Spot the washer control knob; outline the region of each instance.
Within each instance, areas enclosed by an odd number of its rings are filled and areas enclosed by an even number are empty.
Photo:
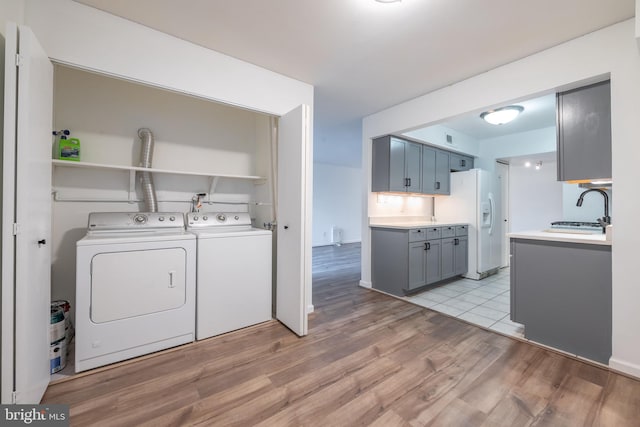
[[[175,217],[174,216],[170,216],[172,217],[169,217],[170,222],[171,221],[175,221]]]
[[[163,222],[165,219],[165,217],[162,216],[157,219],[161,222]]]
[[[235,220],[239,220],[239,216],[237,215],[235,216],[234,217]]]
[[[145,215],[141,214],[136,214],[133,219],[136,224],[144,224],[146,223],[148,218]]]
[[[208,218],[207,216],[203,216],[202,218],[205,222],[206,220],[207,222]]]
[[[198,216],[194,216],[193,218],[195,222],[196,221],[198,220]]]
[[[227,221],[226,220],[226,216],[223,214],[218,214],[216,217],[217,220],[221,222]]]

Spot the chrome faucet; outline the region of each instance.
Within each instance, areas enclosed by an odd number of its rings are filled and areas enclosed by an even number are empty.
[[[602,218],[598,218],[598,222],[603,228],[603,234],[607,225],[611,224],[611,218],[609,215],[609,199],[608,194],[604,191],[600,189],[588,189],[581,193],[578,199],[576,206],[581,207],[583,203],[584,196],[590,192],[597,192],[601,194],[604,198],[604,215]]]

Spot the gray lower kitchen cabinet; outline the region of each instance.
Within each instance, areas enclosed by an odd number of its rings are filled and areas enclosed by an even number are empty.
[[[454,276],[466,274],[468,270],[468,237],[456,237],[454,240]]]
[[[525,338],[599,362],[607,364],[611,355],[612,302],[611,291],[612,278],[611,259],[611,246],[522,239],[511,239],[511,320],[525,325]]]
[[[372,152],[372,191],[377,192],[421,192],[422,144],[403,140],[392,136],[387,136],[373,139]]]
[[[398,229],[379,227],[372,227],[372,284],[374,288],[396,295],[401,296],[423,287],[466,272],[468,249],[465,236],[460,237],[442,238],[442,233],[456,232],[455,226],[414,229]],[[467,226],[459,226],[466,232]],[[443,275],[446,269],[447,275]],[[449,242],[451,249],[447,246]]]
[[[612,178],[610,81],[606,81],[556,94],[557,95],[557,157],[558,181]]]
[[[455,153],[450,153],[450,165],[449,167],[451,171],[456,172],[461,171],[465,171],[474,168],[474,161],[473,157],[468,156]]]
[[[468,237],[455,237],[442,239],[441,243],[442,269],[442,279],[446,279],[452,277],[464,274],[468,271]]]
[[[453,277],[455,275],[454,264],[454,238],[446,238],[441,240],[441,255],[442,275],[442,279]]]
[[[426,260],[425,254],[427,246],[427,241],[415,242],[409,245],[409,278],[408,289],[414,289],[427,285],[426,279],[427,275]]]
[[[426,242],[425,258],[426,270],[425,284],[428,285],[436,283],[442,279],[441,258],[441,239],[436,240],[431,240]]]

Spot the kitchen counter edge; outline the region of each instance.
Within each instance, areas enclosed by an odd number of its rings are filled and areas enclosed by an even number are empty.
[[[605,234],[578,234],[554,232],[536,231],[527,231],[523,232],[508,233],[507,237],[511,238],[560,242],[584,244],[602,245],[611,246],[612,244],[611,240],[606,240]]]
[[[408,222],[404,223],[377,223],[369,224],[369,228],[376,228],[399,229],[412,229],[434,227],[453,226],[457,226],[468,225],[468,223],[460,222],[451,222],[453,223],[445,222]]]

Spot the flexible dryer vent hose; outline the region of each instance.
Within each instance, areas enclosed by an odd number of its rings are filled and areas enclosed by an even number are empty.
[[[147,171],[142,171],[140,174],[140,181],[147,212],[158,212],[157,201],[152,177],[152,173]],[[152,159],[154,144],[154,138],[152,132],[147,128],[142,128],[137,131],[142,143],[141,151],[140,167],[151,168],[152,166]]]

